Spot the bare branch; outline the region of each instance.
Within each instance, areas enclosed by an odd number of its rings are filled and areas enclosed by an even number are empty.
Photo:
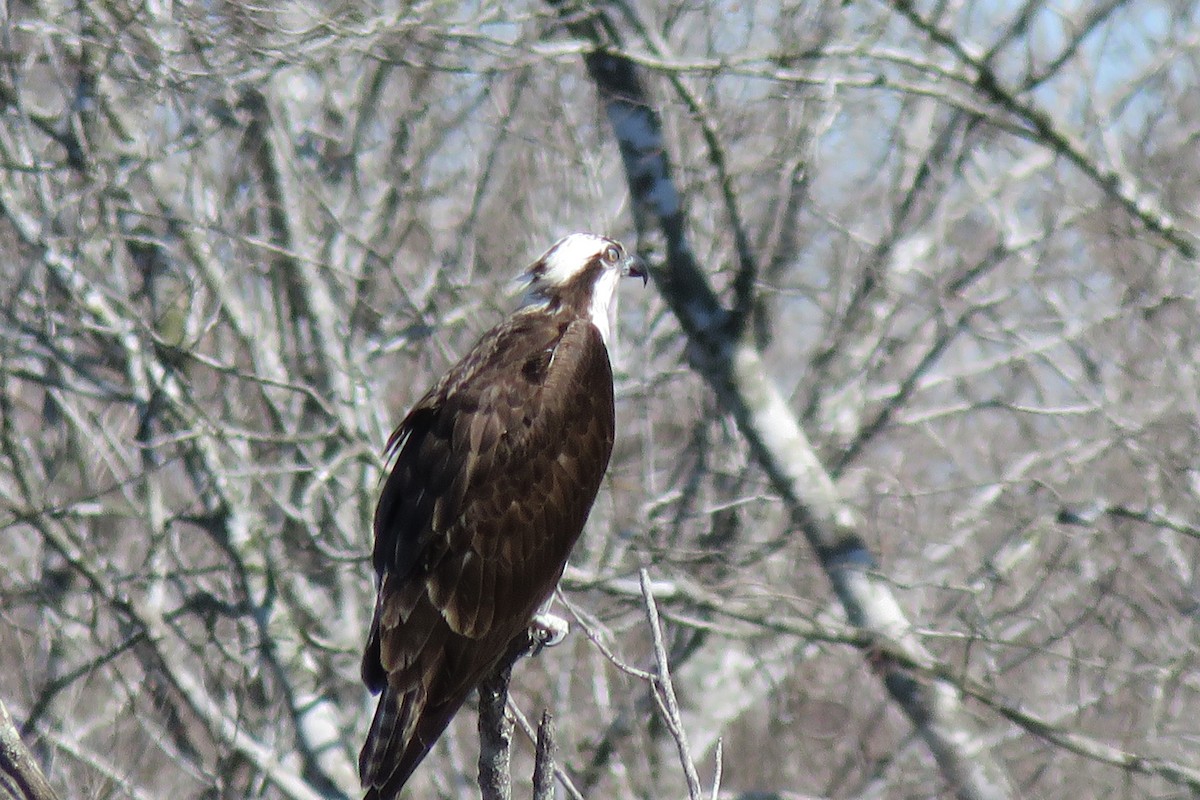
[[[1042,143],[1074,164],[1105,193],[1150,230],[1163,238],[1185,258],[1194,259],[1197,255],[1196,235],[1182,228],[1163,210],[1159,201],[1140,188],[1134,176],[1122,173],[1116,166],[1104,167],[1089,156],[1084,145],[1058,126],[1048,114],[1006,89],[985,58],[974,55],[956,38],[922,16],[909,0],[889,0],[899,13],[972,70],[976,76],[975,84],[980,93],[1027,124]]]
[[[720,787],[723,768],[723,745],[722,740],[718,739],[714,749],[714,771],[711,794],[711,800],[718,800],[720,793]]]
[[[874,561],[857,532],[853,511],[842,503],[832,481],[792,413],[767,374],[760,354],[746,342],[733,337],[727,324],[728,312],[720,306],[700,269],[686,235],[687,223],[662,140],[661,124],[644,91],[635,65],[618,52],[603,50],[613,34],[589,20],[571,22],[575,34],[592,40],[598,49],[584,56],[589,73],[598,88],[621,151],[640,231],[657,224],[666,240],[666,261],[653,274],[693,345],[696,365],[736,420],[757,458],[817,554],[850,620],[884,640],[926,657],[900,607],[883,582],[873,575]],[[969,732],[965,714],[951,686],[935,685],[928,691],[918,691],[912,677],[901,670],[888,670],[883,682],[925,740],[953,790],[963,800],[1010,797],[1013,792],[1001,768],[977,747],[977,735]],[[567,6],[558,6],[566,17]]]
[[[57,795],[50,785],[30,752],[22,740],[4,703],[0,700],[0,794],[12,800],[57,800]]]
[[[575,785],[571,777],[558,762],[552,762],[554,777],[571,800],[584,800],[584,796]],[[517,725],[529,741],[535,744],[535,749],[539,738],[539,734],[522,712],[510,699],[508,710],[513,716]],[[553,750],[557,749],[556,744]]]
[[[480,745],[478,765],[478,779],[482,800],[509,800],[511,795],[510,752],[513,723],[505,714],[508,697],[508,686],[515,657],[501,662],[491,676],[479,685],[479,709],[478,726]]]
[[[545,710],[538,725],[533,778],[533,800],[553,800],[554,789],[555,765],[557,750],[554,738],[553,719],[549,711]]]
[[[651,588],[648,572],[643,568],[639,573],[648,623],[651,631],[656,665],[654,680],[655,697],[669,732],[676,744],[691,800],[700,800],[702,796],[701,786],[689,748],[680,710],[670,672],[670,667],[657,608]]]

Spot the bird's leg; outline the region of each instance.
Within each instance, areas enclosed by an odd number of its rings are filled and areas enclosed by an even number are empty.
[[[530,624],[529,633],[531,639],[534,643],[533,653],[537,652],[544,647],[554,646],[562,642],[569,631],[569,624],[566,619],[550,613],[550,609],[553,603],[553,594],[542,605],[535,614]]]
[[[541,647],[550,647],[562,643],[569,631],[569,622],[564,618],[545,612],[540,612],[534,616],[530,626],[530,636]]]

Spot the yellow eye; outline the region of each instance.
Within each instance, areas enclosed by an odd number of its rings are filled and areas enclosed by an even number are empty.
[[[603,258],[609,264],[616,264],[620,258],[620,251],[618,247],[614,245],[611,245],[605,250]]]

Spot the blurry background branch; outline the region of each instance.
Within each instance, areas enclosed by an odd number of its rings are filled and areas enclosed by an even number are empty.
[[[897,11],[938,44],[946,48],[970,70],[974,86],[987,99],[1013,115],[1029,128],[1040,143],[1069,160],[1149,230],[1161,236],[1185,258],[1194,259],[1197,255],[1195,234],[1180,227],[1176,221],[1162,210],[1160,203],[1139,185],[1139,181],[1118,164],[1106,169],[1087,153],[1084,144],[1060,128],[1050,116],[1003,86],[1000,78],[988,63],[988,59],[976,56],[952,34],[924,17],[910,0],[891,0]],[[1097,23],[1123,3],[1109,2],[1096,10],[1095,19]],[[1029,16],[1026,12],[1026,21],[1012,27],[1014,33],[1024,29]],[[999,45],[992,49],[991,56],[999,50]]]
[[[654,271],[655,280],[690,337],[692,361],[709,382],[746,437],[758,461],[789,508],[792,519],[817,554],[850,620],[887,644],[922,659],[928,657],[886,584],[874,573],[875,561],[862,541],[853,511],[841,500],[832,480],[768,373],[758,351],[709,287],[687,238],[688,223],[681,196],[674,181],[659,117],[649,100],[635,65],[612,50],[622,45],[598,9],[590,19],[573,23],[572,31],[593,41],[598,49],[583,57],[597,86],[622,154],[639,229],[645,237],[651,224],[659,226],[667,254]],[[981,746],[980,734],[970,730],[953,688],[936,681],[922,688],[902,666],[888,662],[883,666],[883,682],[925,740],[957,796],[966,800],[1009,797],[1014,793],[1003,770]],[[569,20],[572,6],[563,5],[564,14]]]
[[[7,800],[57,800],[58,796],[50,786],[32,754],[24,743],[4,703],[0,700],[0,795]]]

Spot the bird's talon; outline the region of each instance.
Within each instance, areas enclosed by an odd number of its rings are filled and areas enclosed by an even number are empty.
[[[551,647],[559,644],[564,640],[570,629],[568,621],[561,617],[547,613],[539,613],[533,618],[530,628],[531,637],[537,644],[539,649],[543,647]]]

